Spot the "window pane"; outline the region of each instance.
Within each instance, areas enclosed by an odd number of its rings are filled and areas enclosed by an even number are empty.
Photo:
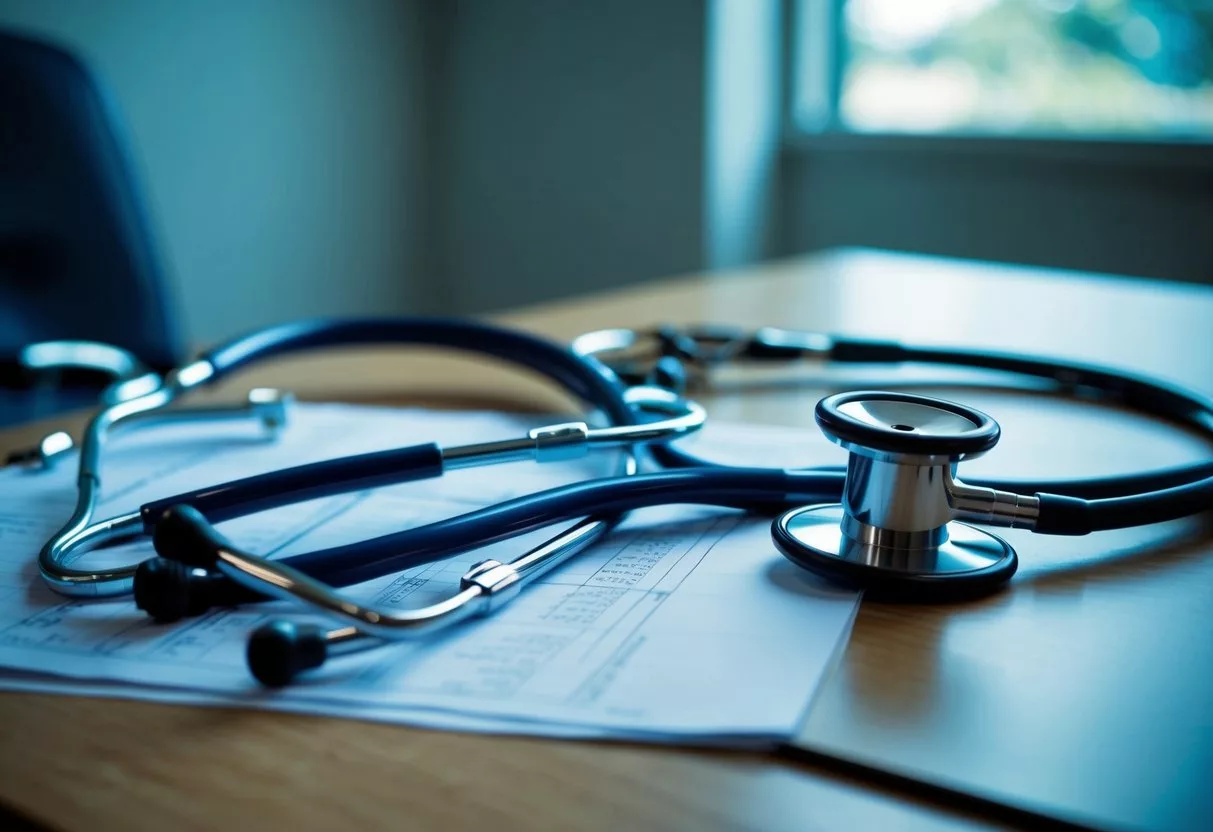
[[[838,114],[843,125],[856,131],[947,132],[1213,137],[1213,0],[854,0],[847,0],[842,15],[844,62]]]

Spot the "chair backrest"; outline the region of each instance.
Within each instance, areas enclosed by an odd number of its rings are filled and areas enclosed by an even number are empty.
[[[30,341],[64,338],[94,339],[125,347],[157,369],[176,364],[182,353],[181,337],[151,236],[141,194],[133,178],[118,119],[101,85],[79,59],[59,47],[0,31],[0,354],[11,355]]]

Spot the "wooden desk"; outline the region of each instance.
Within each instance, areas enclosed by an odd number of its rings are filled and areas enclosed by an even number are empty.
[[[1206,789],[1213,766],[1213,560],[1210,536],[1195,521],[1112,535],[1060,540],[1012,535],[1024,563],[1012,590],[982,602],[947,608],[864,605],[844,659],[815,702],[801,739],[818,752],[1014,801],[1018,793],[1035,795],[1034,806],[1098,822],[1173,828],[1213,822],[1213,800]],[[828,774],[820,765],[748,755],[470,736],[278,714],[182,708],[76,698],[6,694],[0,696],[0,801],[40,822],[62,828],[245,828],[252,815],[285,827],[681,828],[944,828],[985,822]],[[592,328],[670,321],[781,325],[932,343],[983,346],[1092,360],[1162,376],[1213,394],[1213,290],[866,252],[840,252],[713,277],[684,279],[502,315],[498,319],[564,339]],[[951,394],[995,413],[1007,437],[984,463],[1001,473],[1064,476],[1159,466],[1208,453],[1202,445],[1107,411],[1096,419],[1070,406],[979,390]],[[552,397],[534,381],[447,359],[366,352],[278,362],[240,378],[238,389],[269,382],[316,397],[551,407]],[[716,416],[808,426],[816,389],[769,387],[707,401]],[[36,431],[25,429],[0,435],[0,447],[19,446]]]

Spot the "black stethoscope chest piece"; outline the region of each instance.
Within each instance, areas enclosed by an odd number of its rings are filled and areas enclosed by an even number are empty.
[[[831,396],[818,403],[815,417],[825,436],[850,451],[842,504],[808,506],[787,511],[773,522],[772,535],[777,547],[794,563],[830,579],[862,589],[873,599],[928,601],[981,595],[1005,583],[1017,570],[1017,558],[1013,548],[997,535],[953,519],[965,515],[966,502],[975,505],[990,492],[965,485],[953,478],[957,462],[978,457],[998,442],[999,428],[992,418],[974,409],[929,397],[885,392],[853,392]]]

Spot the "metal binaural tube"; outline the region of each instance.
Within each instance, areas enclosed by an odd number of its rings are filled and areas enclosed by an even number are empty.
[[[354,602],[337,591],[282,565],[242,553],[221,551],[219,569],[257,592],[305,603],[328,616],[355,622],[349,625],[326,629],[320,625],[274,620],[258,628],[249,639],[247,657],[249,669],[261,683],[274,688],[289,684],[299,673],[321,667],[328,658],[355,654],[404,640],[424,636],[475,617],[489,615],[516,596],[521,588],[601,539],[615,524],[608,520],[588,518],[549,541],[508,563],[489,560],[476,565],[461,578],[459,591],[437,603],[415,610],[379,610]],[[634,461],[629,459],[627,470],[634,471]]]
[[[270,390],[252,390],[242,405],[164,410],[187,390],[208,379],[205,362],[196,362],[182,370],[191,370],[184,381],[179,374],[154,392],[104,408],[92,418],[86,427],[80,447],[77,480],[77,500],[71,517],[42,547],[38,560],[40,575],[52,590],[67,596],[110,597],[131,593],[137,564],[102,570],[75,569],[67,565],[78,556],[101,545],[140,533],[143,527],[137,513],[97,521],[93,520],[101,489],[100,468],[101,453],[106,441],[120,428],[182,422],[256,418],[271,432],[284,425],[289,397]]]

